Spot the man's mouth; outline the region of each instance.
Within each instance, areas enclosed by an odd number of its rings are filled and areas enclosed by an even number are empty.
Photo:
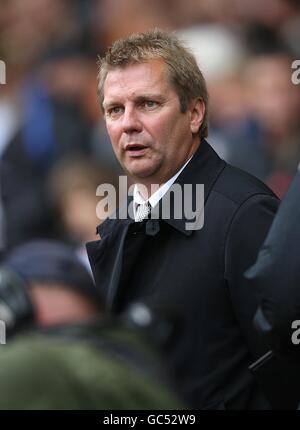
[[[147,146],[145,145],[134,143],[130,143],[125,146],[125,151],[132,157],[138,157],[144,155],[145,152],[147,148]]]

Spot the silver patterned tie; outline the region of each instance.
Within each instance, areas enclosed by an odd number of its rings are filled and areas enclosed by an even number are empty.
[[[146,203],[140,204],[138,205],[136,211],[135,218],[135,222],[141,222],[148,216],[151,211],[151,204],[148,202],[144,202]]]

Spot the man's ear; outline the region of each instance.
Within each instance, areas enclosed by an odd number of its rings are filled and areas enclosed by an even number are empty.
[[[205,106],[204,102],[201,97],[192,101],[190,107],[191,116],[190,123],[191,132],[194,134],[198,133],[199,130],[203,121],[205,113]]]

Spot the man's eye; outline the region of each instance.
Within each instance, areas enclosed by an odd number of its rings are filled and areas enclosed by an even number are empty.
[[[145,102],[143,103],[145,107],[149,108],[153,108],[158,106],[158,103],[155,101],[149,100],[145,100],[147,101],[143,101]]]
[[[113,116],[119,114],[122,110],[122,108],[120,107],[117,106],[110,108],[107,113],[111,116],[111,115]]]

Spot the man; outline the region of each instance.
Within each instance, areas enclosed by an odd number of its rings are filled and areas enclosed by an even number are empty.
[[[168,379],[161,363],[162,358],[156,347],[156,340],[160,341],[157,333],[152,337],[151,321],[146,321],[147,317],[157,322],[156,332],[162,322],[148,309],[140,304],[135,306],[119,319],[105,319],[103,315],[101,294],[97,293],[90,274],[78,258],[73,250],[66,245],[58,242],[41,240],[24,244],[12,251],[0,268],[0,330],[6,322],[7,336],[5,345],[0,333],[0,377],[1,381],[0,402],[0,409],[171,409],[183,408],[182,404],[170,388]]]
[[[114,151],[124,169],[136,184],[133,195],[133,217],[116,216],[120,219],[107,219],[98,229],[101,239],[87,245],[90,260],[96,283],[105,292],[107,308],[112,312],[119,312],[133,299],[147,300],[154,306],[170,310],[177,314],[182,323],[176,344],[170,351],[169,362],[179,381],[186,399],[192,407],[199,409],[220,409],[269,408],[268,403],[248,370],[248,365],[267,349],[253,332],[252,320],[257,304],[253,291],[244,285],[243,273],[253,262],[270,226],[278,204],[276,196],[263,184],[253,177],[228,165],[221,160],[205,140],[208,132],[207,90],[205,82],[192,54],[187,51],[175,37],[157,29],[115,42],[100,62],[99,81],[99,93],[108,132]],[[191,229],[190,217],[191,207],[179,218],[177,199],[178,187],[182,190],[184,210],[187,202],[192,202],[193,208],[201,199],[197,192],[196,184],[204,184],[204,224],[202,229],[202,205],[198,205],[197,215]],[[151,195],[151,184],[161,187]],[[146,216],[150,209],[155,215],[150,219]],[[174,203],[168,205],[174,189]]]

